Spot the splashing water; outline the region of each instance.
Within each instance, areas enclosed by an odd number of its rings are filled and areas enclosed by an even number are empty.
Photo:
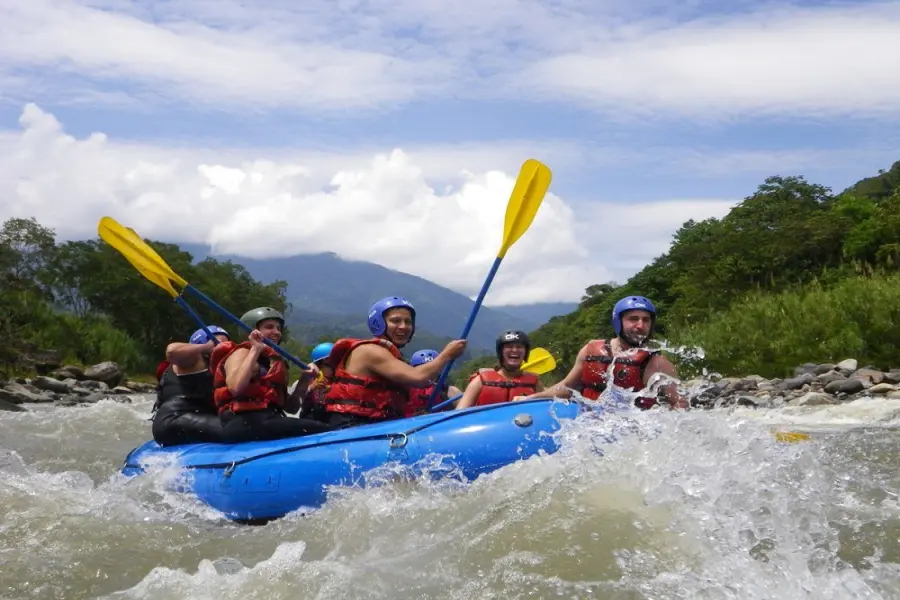
[[[589,415],[562,426],[560,452],[516,463],[469,483],[427,478],[412,481],[385,467],[379,476],[390,482],[370,489],[336,488],[326,507],[306,515],[293,514],[259,528],[233,524],[188,496],[167,492],[167,482],[178,475],[173,467],[160,464],[150,475],[127,480],[117,473],[127,452],[149,437],[149,399],[130,405],[104,401],[91,406],[2,414],[0,424],[0,598],[215,598],[577,598],[646,599],[900,598],[900,432],[883,411],[878,422],[865,422],[874,409],[860,406],[852,429],[836,428],[803,444],[781,444],[771,436],[761,412],[793,418],[783,411],[626,411],[608,416]],[[431,457],[431,469],[451,469],[442,457]],[[827,407],[817,407],[820,421],[828,422]],[[845,422],[853,408],[843,404]]]

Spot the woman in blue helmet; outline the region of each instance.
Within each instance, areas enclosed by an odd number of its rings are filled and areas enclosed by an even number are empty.
[[[210,325],[208,329],[215,339],[210,339],[202,328],[192,334],[188,343],[176,342],[167,345],[166,360],[169,364],[160,375],[156,402],[153,409],[152,432],[155,441],[164,446],[192,443],[221,442],[222,426],[213,401],[213,377],[209,369],[209,356],[216,344],[229,339],[228,333],[221,327]]]
[[[614,387],[638,393],[650,386],[651,380],[662,375],[677,378],[677,372],[673,364],[658,351],[650,351],[645,345],[652,335],[657,314],[656,308],[649,299],[641,296],[628,296],[619,300],[613,308],[611,318],[616,337],[610,340],[599,339],[588,342],[579,352],[572,368],[565,378],[543,393],[535,394],[528,397],[544,397],[548,395],[568,395],[572,389],[579,391],[585,398],[596,400],[608,387],[611,379]],[[689,409],[688,401],[679,395],[675,382],[659,387],[658,395],[672,408]],[[634,402],[636,407],[646,410],[658,404],[656,395],[638,395]]]
[[[466,344],[465,340],[451,341],[434,360],[414,368],[404,361],[399,349],[407,344],[414,336],[416,311],[412,304],[403,298],[392,296],[380,300],[373,304],[368,314],[367,323],[373,337],[368,339],[343,339],[336,342],[327,361],[335,370],[334,381],[325,397],[325,408],[329,425],[343,427],[382,421],[402,417],[405,411],[410,387],[425,387],[438,376],[447,363],[463,354]]]
[[[423,388],[411,387],[409,391],[409,398],[404,413],[404,418],[426,413],[428,400],[433,392],[436,382],[430,382],[428,386]],[[410,359],[410,365],[416,367],[432,361],[438,357],[439,353],[432,349],[425,349],[415,352]],[[434,406],[452,397],[458,396],[463,392],[456,387],[445,383],[442,390],[435,399]],[[443,410],[452,410],[456,403],[443,407]]]

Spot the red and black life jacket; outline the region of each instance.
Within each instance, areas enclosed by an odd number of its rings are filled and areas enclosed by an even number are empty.
[[[660,353],[642,348],[628,350],[624,355],[613,357],[610,345],[607,340],[594,340],[589,343],[581,374],[582,396],[595,401],[605,390],[607,386],[607,374],[611,364],[615,363],[613,370],[613,382],[615,386],[628,390],[637,391],[644,389],[644,372],[651,358]],[[655,398],[649,397],[639,397],[635,403],[639,408],[646,409],[650,408],[657,403]]]
[[[283,358],[268,346],[264,348],[260,357],[260,366],[267,368],[262,376],[257,375],[253,376],[244,391],[237,398],[230,392],[226,384],[225,362],[238,348],[252,348],[250,341],[237,344],[231,341],[225,341],[216,345],[210,357],[210,367],[214,380],[214,400],[220,415],[227,410],[237,413],[273,409],[283,409],[287,393],[288,370]]]
[[[347,414],[374,420],[384,420],[402,417],[408,400],[408,389],[380,376],[365,377],[349,373],[346,369],[346,361],[352,351],[363,344],[377,344],[389,350],[392,355],[399,360],[404,359],[398,348],[391,342],[382,338],[369,339],[341,339],[336,342],[326,360],[335,370],[333,382],[324,399],[324,405],[327,412]]]

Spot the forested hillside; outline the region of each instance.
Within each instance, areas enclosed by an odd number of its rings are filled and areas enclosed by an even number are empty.
[[[684,369],[707,367],[723,373],[752,373],[779,377],[801,362],[824,362],[853,356],[876,365],[894,364],[900,339],[900,160],[888,170],[861,181],[839,194],[798,176],[772,176],[723,218],[685,222],[675,235],[670,249],[624,283],[599,283],[587,288],[577,311],[553,319],[533,333],[535,343],[549,348],[558,357],[557,377],[570,367],[577,350],[590,338],[611,336],[610,313],[615,301],[625,295],[640,294],[652,298],[660,311],[660,334],[672,344],[703,347],[707,359],[694,365],[682,364]]]

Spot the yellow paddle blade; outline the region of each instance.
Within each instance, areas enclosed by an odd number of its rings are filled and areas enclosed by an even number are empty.
[[[497,257],[502,259],[508,250],[525,232],[531,224],[551,182],[552,175],[549,167],[534,159],[528,159],[523,164],[508,203],[505,217],[503,241]]]
[[[134,266],[143,274],[150,272],[155,273],[155,278],[147,278],[156,283],[161,279],[165,279],[183,287],[187,285],[187,281],[177,275],[161,257],[132,230],[124,227],[113,219],[109,217],[103,217],[98,225],[98,232],[101,238],[122,254]]]
[[[556,362],[553,356],[545,348],[536,348],[531,350],[528,361],[522,366],[522,370],[531,372],[536,374],[541,375],[551,372],[556,368]]]
[[[805,433],[784,431],[775,431],[773,433],[777,441],[789,443],[793,443],[802,441],[806,441],[810,439],[810,435]]]

